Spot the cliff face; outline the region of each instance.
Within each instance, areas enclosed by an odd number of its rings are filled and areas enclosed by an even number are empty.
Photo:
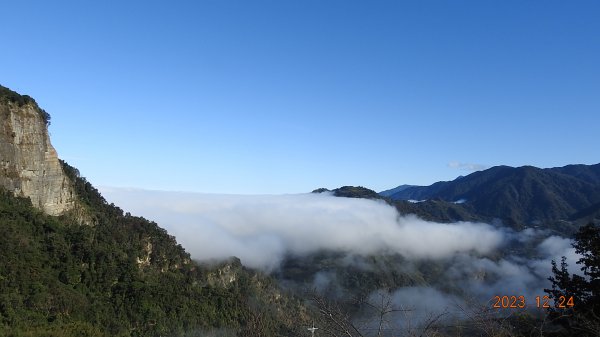
[[[19,196],[29,197],[34,206],[51,215],[59,215],[73,208],[75,197],[72,184],[64,173],[56,152],[50,142],[47,127],[48,115],[38,107],[34,100],[26,96],[21,96],[3,87],[0,87],[0,185]]]

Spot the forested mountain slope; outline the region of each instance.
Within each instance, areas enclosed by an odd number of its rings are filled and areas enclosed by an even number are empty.
[[[446,182],[438,182],[428,186],[415,186],[406,188],[388,197],[396,201],[436,201],[443,204],[453,203],[459,206],[454,207],[469,213],[471,218],[480,218],[488,221],[495,218],[500,219],[510,225],[539,225],[574,221],[585,215],[585,210],[600,203],[600,164],[594,165],[572,165],[556,168],[542,169],[530,166],[517,167],[497,166]],[[412,207],[418,209],[423,208],[421,205]]]
[[[243,268],[237,261],[210,267],[198,266],[175,240],[156,224],[145,219],[125,214],[117,206],[107,204],[91,185],[81,178],[77,178],[77,192],[81,194],[95,220],[94,226],[80,225],[68,214],[59,218],[46,215],[32,207],[29,200],[15,197],[5,190],[0,193],[0,313],[0,336],[123,336],[204,335],[217,328],[243,334],[242,327],[255,325],[265,333],[275,335],[291,333],[292,323],[303,317],[290,315],[300,309],[300,304],[283,294],[269,278]]]
[[[244,268],[237,259],[215,265],[200,265],[163,229],[154,222],[124,213],[120,208],[107,202],[93,186],[74,168],[56,158],[57,168],[50,179],[60,178],[63,185],[50,185],[50,190],[60,188],[56,193],[32,195],[21,188],[28,178],[5,170],[0,172],[6,178],[0,186],[0,336],[212,336],[295,335],[299,326],[308,324],[309,318],[300,302],[280,290],[275,282],[267,276]],[[47,161],[37,159],[36,151],[48,150],[49,142],[37,145],[36,141],[47,142],[45,124],[40,138],[33,130],[23,133],[32,136],[24,144],[11,134],[2,137],[5,154],[1,159],[5,162],[20,161],[26,154],[28,166],[41,172],[40,186],[47,186],[43,167]],[[49,115],[39,109],[33,100],[2,87],[0,106],[7,125],[1,132],[12,132],[16,114],[49,121]],[[63,191],[69,192],[69,203],[65,208],[61,199],[53,199]],[[33,150],[21,151],[24,145],[30,146]],[[33,206],[32,199],[43,200]]]

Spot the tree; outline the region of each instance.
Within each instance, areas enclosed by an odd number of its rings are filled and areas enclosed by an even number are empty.
[[[573,307],[561,308],[549,308],[549,318],[564,327],[569,334],[576,334],[580,336],[600,336],[600,227],[590,224],[580,228],[574,239],[573,247],[581,257],[576,263],[580,265],[584,276],[569,273],[564,255],[558,267],[556,261],[552,261],[553,276],[549,278],[552,284],[552,289],[545,289],[551,299],[557,304],[562,299],[574,297]]]
[[[422,337],[439,335],[437,323],[449,312],[435,313],[430,313],[426,319],[414,326],[410,314],[414,310],[394,303],[391,292],[387,290],[380,290],[365,298],[355,298],[343,304],[336,301],[327,299],[315,291],[311,293],[311,298],[318,312],[317,321],[320,330],[325,336],[340,337],[368,337],[397,336],[418,336]],[[352,314],[343,307],[353,307],[360,310]]]

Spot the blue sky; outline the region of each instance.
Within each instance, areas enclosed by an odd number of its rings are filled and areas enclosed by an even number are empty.
[[[553,167],[574,163],[599,163],[600,80],[600,3],[593,1],[306,1],[208,1],[95,1],[14,1],[3,4],[0,84],[33,97],[52,115],[51,137],[60,157],[77,167],[94,185],[205,192],[251,194],[304,192],[319,188],[359,184],[379,191],[402,184],[427,184],[467,174],[469,165],[490,166],[497,165]]]

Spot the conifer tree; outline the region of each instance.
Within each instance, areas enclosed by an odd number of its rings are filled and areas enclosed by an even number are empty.
[[[563,326],[569,334],[575,334],[579,336],[600,336],[600,227],[590,224],[580,228],[574,239],[573,247],[581,257],[576,263],[580,266],[584,276],[569,273],[565,256],[558,267],[556,261],[552,261],[553,276],[549,278],[552,284],[552,289],[545,289],[556,305],[549,309],[549,317],[555,322]],[[559,303],[567,303],[572,296],[573,300],[572,306],[567,305],[566,308],[556,308]]]

